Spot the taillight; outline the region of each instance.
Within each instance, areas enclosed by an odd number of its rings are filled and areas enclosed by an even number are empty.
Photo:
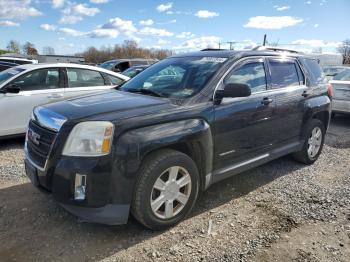
[[[333,97],[333,88],[331,84],[332,83],[328,83],[328,85],[327,89],[328,95],[329,97]]]

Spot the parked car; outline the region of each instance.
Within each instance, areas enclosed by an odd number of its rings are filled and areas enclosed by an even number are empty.
[[[101,67],[105,69],[110,70],[116,72],[122,72],[131,67],[137,65],[150,65],[158,61],[154,59],[148,59],[136,58],[134,59],[122,59],[110,60],[103,63],[99,65]]]
[[[15,66],[18,66],[18,64],[7,62],[1,62],[0,60],[0,72],[6,70]]]
[[[62,100],[73,97],[113,88],[130,79],[123,75],[100,68],[73,64],[28,64],[11,68],[4,71],[0,72],[0,117],[1,121],[0,128],[0,138],[17,135],[21,135],[25,134],[27,125],[33,107],[39,105]]]
[[[326,66],[322,68],[324,69],[323,70],[327,79],[327,80],[331,80],[338,74],[348,69],[350,69],[350,67],[342,66]]]
[[[85,220],[107,224],[126,224],[130,212],[144,226],[157,230],[171,226],[182,220],[192,209],[200,192],[214,183],[282,156],[292,153],[297,160],[310,165],[317,160],[321,152],[331,113],[331,102],[330,93],[317,60],[296,53],[264,51],[204,51],[173,56],[156,63],[121,86],[120,91],[116,90],[36,107],[33,112],[26,137],[25,154],[26,173],[34,185],[48,189],[64,208]],[[170,71],[174,76],[168,77]]]
[[[16,57],[12,57],[0,56],[0,61],[3,62],[7,62],[14,63],[19,65],[30,64],[37,64],[39,60],[31,59]]]
[[[350,113],[350,68],[347,68],[347,69],[336,75],[330,82],[331,85],[333,89],[333,93],[332,110],[333,113]]]
[[[150,66],[148,65],[139,65],[137,66],[133,66],[129,68],[122,72],[122,74],[131,78],[135,77],[138,74],[144,70],[148,67]]]

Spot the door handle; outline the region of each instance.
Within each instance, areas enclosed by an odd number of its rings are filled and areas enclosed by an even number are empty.
[[[63,94],[53,94],[46,96],[51,99],[62,98],[63,96]]]
[[[303,90],[302,96],[304,97],[308,97],[310,94],[310,92],[306,90],[304,92]]]
[[[267,97],[266,97],[260,102],[264,105],[268,105],[273,102],[273,100]]]

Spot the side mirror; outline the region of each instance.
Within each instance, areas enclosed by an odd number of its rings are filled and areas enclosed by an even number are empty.
[[[231,83],[225,85],[223,90],[217,90],[216,93],[216,98],[220,98],[219,99],[226,97],[247,97],[251,95],[251,90],[249,86],[245,84],[235,83]]]
[[[13,93],[15,94],[20,92],[21,90],[19,86],[15,84],[10,84],[6,86],[3,89],[3,93]]]

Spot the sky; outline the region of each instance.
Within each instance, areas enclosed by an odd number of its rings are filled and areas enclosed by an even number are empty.
[[[220,42],[222,48],[229,48],[227,42],[232,41],[235,49],[248,49],[261,44],[263,40],[263,35],[267,33],[267,40],[271,43],[277,43],[283,47],[292,48],[307,52],[321,48],[324,53],[336,52],[337,46],[344,40],[350,37],[350,0],[191,0],[175,0],[169,1],[153,0],[0,0],[0,49],[5,49],[9,40],[15,40],[21,43],[28,41],[33,42],[40,54],[45,46],[53,47],[56,54],[72,54],[80,52],[91,46],[98,48],[112,46],[119,44],[128,39],[136,40],[141,47],[170,49],[179,52],[183,52],[202,49],[208,47],[218,48]]]

